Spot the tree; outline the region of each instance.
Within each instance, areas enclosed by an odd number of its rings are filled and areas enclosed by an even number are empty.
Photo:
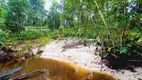
[[[9,0],[8,3],[8,9],[9,7],[8,12],[6,19],[6,23],[9,29],[14,32],[19,32],[23,30],[24,29],[23,25],[24,27],[25,22],[28,17],[27,18],[28,14],[27,16],[28,11],[30,8],[30,3],[26,0]]]
[[[31,18],[29,18],[31,22],[30,23],[35,26],[36,24],[36,26],[40,26],[44,25],[44,22],[46,18],[46,12],[48,12],[44,9],[45,1],[43,0],[29,0],[29,1],[31,4],[32,5],[31,8],[29,16]]]
[[[53,6],[51,8],[47,18],[48,18],[48,24],[50,29],[53,30],[58,29],[60,25],[60,21],[59,14],[58,9],[59,11],[59,6],[57,2],[55,1],[53,1],[52,4]]]

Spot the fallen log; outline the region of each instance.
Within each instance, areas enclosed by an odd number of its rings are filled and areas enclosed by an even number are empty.
[[[0,78],[7,76],[11,74],[19,71],[22,70],[22,67],[20,67],[13,69],[2,73],[0,74]]]

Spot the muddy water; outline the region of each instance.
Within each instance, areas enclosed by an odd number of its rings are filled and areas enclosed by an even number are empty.
[[[49,59],[37,58],[33,58],[35,59],[32,59],[26,62],[19,62],[21,63],[13,61],[6,63],[3,65],[1,65],[0,69],[0,73],[3,72],[4,72],[11,69],[16,68],[20,66],[22,66],[22,71],[9,75],[12,77],[15,77],[35,70],[41,70],[46,72],[42,73],[41,73],[34,75],[28,77],[28,80],[115,80],[114,77],[105,73],[95,72],[97,71],[92,71],[77,65],[70,62],[67,62],[59,60]]]

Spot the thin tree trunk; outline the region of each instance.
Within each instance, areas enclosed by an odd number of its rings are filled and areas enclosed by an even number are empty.
[[[126,6],[124,1],[123,7],[124,11],[123,9],[123,21],[124,19],[123,24],[122,31],[120,39],[121,47],[120,49],[121,51],[124,45],[123,41],[125,33],[125,26],[126,26],[125,22],[125,18],[124,17],[126,13]]]
[[[94,0],[95,3],[97,7],[99,13],[102,19],[106,29],[107,33],[107,47],[110,47],[108,46],[109,40],[109,36],[110,36],[113,47],[114,49],[115,47],[115,43],[113,39],[111,38],[113,38],[112,35],[113,34],[109,34],[110,32],[107,24],[106,23],[106,22],[102,13],[96,1],[97,0]],[[115,50],[114,51],[115,53]]]

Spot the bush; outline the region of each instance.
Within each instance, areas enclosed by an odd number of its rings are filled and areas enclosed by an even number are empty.
[[[27,31],[24,31],[20,33],[20,39],[25,40],[30,40],[42,37],[49,36],[50,34],[49,35],[50,31],[51,30],[31,30]]]
[[[3,32],[0,28],[0,41],[4,41],[8,38],[9,34],[4,31]]]
[[[45,45],[50,42],[53,41],[48,37],[43,37],[39,39],[39,44],[41,45]]]
[[[63,34],[66,36],[80,37],[83,38],[96,38],[97,33],[95,29],[96,28],[90,27],[91,28],[85,27],[80,27],[80,30],[78,27],[74,27],[72,28],[67,28],[63,30]]]
[[[72,36],[77,37],[78,35],[78,30],[75,28],[68,28],[63,30],[63,34],[66,36]]]
[[[126,57],[131,57],[142,56],[142,51],[141,53],[142,49],[142,45],[140,45],[141,41],[142,33],[140,32],[138,32],[130,30],[126,30],[125,32],[125,36],[123,40],[123,46],[121,50],[120,47],[121,47],[117,42],[116,53],[121,53],[117,55],[124,55],[121,57],[128,56]]]

